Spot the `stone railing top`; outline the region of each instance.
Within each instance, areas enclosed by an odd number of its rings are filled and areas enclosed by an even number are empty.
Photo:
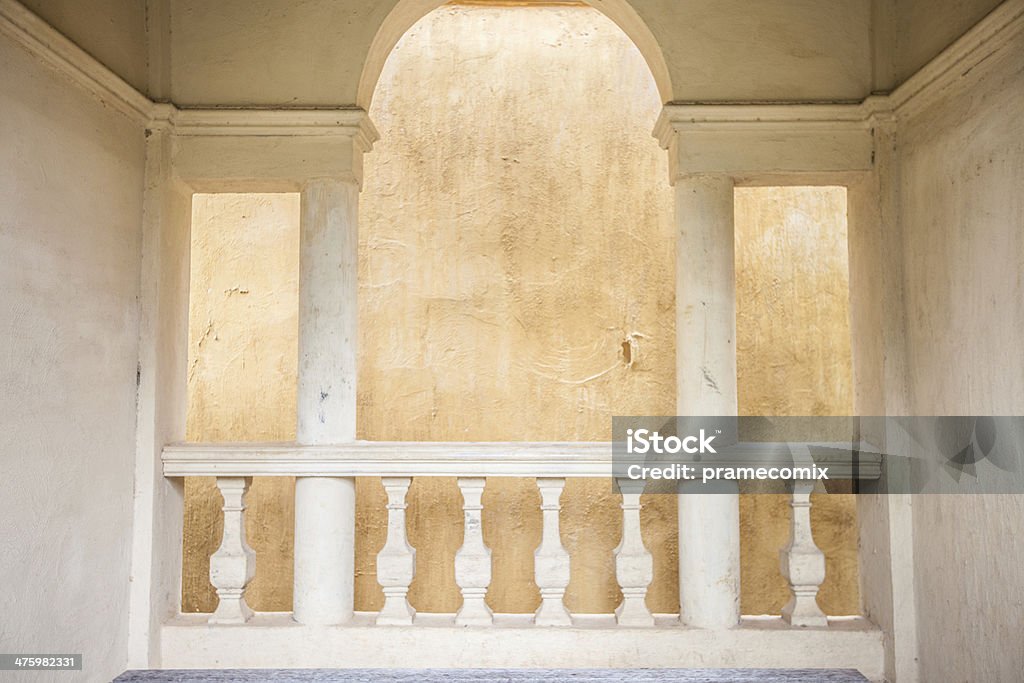
[[[163,450],[163,474],[168,477],[195,476],[311,476],[338,477],[369,476],[554,477],[613,478],[613,447],[611,442],[399,442],[358,441],[345,444],[308,446],[292,443],[173,444]],[[881,455],[870,452],[855,452],[850,443],[798,444],[819,466],[828,467],[832,479],[878,479],[881,472]],[[740,443],[720,450],[715,456],[705,455],[701,461],[705,465],[745,467],[789,466],[793,464],[792,444],[784,443]]]

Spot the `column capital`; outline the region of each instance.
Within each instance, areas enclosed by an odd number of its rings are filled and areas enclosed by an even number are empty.
[[[673,185],[680,178],[693,175],[729,175],[740,180],[786,177],[818,176],[867,171],[873,166],[873,147],[870,110],[861,104],[760,104],[721,103],[717,104],[666,104],[652,133],[669,153],[670,181]]]
[[[175,109],[168,119],[174,145],[172,163],[174,173],[197,191],[285,192],[300,190],[310,179],[331,178],[362,185],[362,155],[371,150],[379,135],[366,112],[359,108],[327,109]]]

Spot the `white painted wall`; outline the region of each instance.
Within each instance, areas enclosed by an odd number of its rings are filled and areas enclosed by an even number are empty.
[[[1018,34],[1013,45],[972,72],[973,85],[901,126],[900,212],[904,238],[908,364],[912,412],[920,415],[1024,414],[1024,280],[1024,125],[1024,35]],[[1019,681],[1024,664],[1024,496],[973,496],[917,496],[913,502],[915,571],[921,680],[931,683],[950,681]]]
[[[6,39],[0,38],[0,287],[0,587],[0,652],[83,653],[84,675],[53,674],[53,680],[105,681],[125,669],[132,513],[138,320],[137,302],[144,137],[140,127],[103,106]],[[15,676],[5,672],[4,680],[51,680],[37,673]]]

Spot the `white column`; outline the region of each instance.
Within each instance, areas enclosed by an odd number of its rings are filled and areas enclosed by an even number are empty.
[[[414,612],[407,600],[408,589],[414,577],[415,567],[415,551],[408,543],[406,531],[406,497],[411,481],[408,477],[386,477],[381,480],[388,496],[388,533],[386,543],[377,557],[377,577],[385,595],[385,604],[376,619],[376,624],[389,625],[412,625]]]
[[[216,484],[223,497],[223,532],[222,541],[218,549],[210,558],[210,581],[216,589],[219,600],[218,606],[209,619],[210,624],[243,624],[253,615],[246,602],[244,596],[245,588],[255,575],[255,554],[246,541],[244,518],[245,505],[244,496],[252,479],[239,477],[217,477]]]
[[[677,237],[676,249],[677,409],[680,415],[733,416],[737,411],[737,389],[735,336],[736,328],[734,223],[734,182],[729,176],[718,174],[680,177],[675,184]]]
[[[350,442],[355,439],[356,410],[357,312],[358,186],[354,180],[318,179],[307,182],[301,197],[299,312],[299,351],[297,413],[297,441],[308,445]],[[355,483],[353,478],[300,477],[296,481],[295,518],[294,619],[303,624],[338,624],[350,619],[353,612],[354,564]]]
[[[624,626],[654,626],[654,619],[645,602],[648,587],[653,579],[653,562],[652,555],[643,544],[640,521],[641,493],[622,491],[623,526],[622,539],[615,552],[616,558],[616,576],[623,594],[623,600],[616,613],[617,624]]]
[[[545,626],[567,626],[572,624],[570,615],[563,602],[565,592],[570,580],[570,558],[561,541],[559,520],[560,500],[565,484],[565,478],[537,478],[537,483],[542,499],[541,505],[543,520],[542,541],[535,553],[535,579],[541,594],[542,602],[535,618],[535,624]]]
[[[678,177],[675,184],[677,235],[676,261],[677,381],[677,413],[682,416],[733,416],[737,414],[736,359],[735,339],[734,184],[730,176],[719,174]],[[679,495],[680,581],[681,620],[688,625],[704,628],[729,628],[739,621],[739,500],[736,485],[724,483],[722,493]]]
[[[485,478],[467,478],[460,477],[457,482],[463,496],[464,524],[464,541],[455,558],[455,577],[463,598],[463,604],[456,617],[456,625],[479,626],[492,624],[492,612],[485,602],[485,597],[491,578],[491,562],[490,551],[484,543],[482,532],[482,495],[485,484]]]

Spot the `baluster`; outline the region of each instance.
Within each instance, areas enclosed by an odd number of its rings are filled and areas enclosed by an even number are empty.
[[[216,484],[223,497],[223,534],[221,544],[210,560],[210,581],[216,589],[219,600],[216,610],[209,619],[210,624],[244,624],[253,614],[247,605],[244,596],[245,587],[252,580],[255,570],[255,553],[246,543],[244,520],[245,503],[244,496],[250,486],[251,478],[235,477],[217,477]]]
[[[804,627],[811,626],[828,627],[827,618],[818,606],[816,599],[820,584],[824,581],[826,570],[824,555],[814,542],[811,528],[810,511],[811,506],[810,497],[815,482],[811,480],[795,480],[790,483],[792,489],[791,500],[792,515],[790,540],[780,552],[780,566],[782,574],[790,584],[792,597],[782,611],[782,618],[792,625]],[[794,467],[810,467],[814,462],[808,445],[795,443],[790,445]]]
[[[561,507],[559,501],[565,485],[565,478],[537,478],[537,483],[542,499],[543,530],[542,541],[535,553],[535,579],[540,590],[542,601],[535,618],[536,625],[557,626],[572,625],[571,617],[562,600],[570,579],[570,558],[560,539],[559,514]]]
[[[823,552],[817,547],[813,539],[810,516],[810,495],[814,486],[814,481],[799,480],[792,482],[793,492],[791,502],[792,511],[791,534],[789,542],[780,552],[781,573],[790,584],[792,597],[782,611],[783,619],[794,626],[828,626],[827,618],[818,605],[816,599],[819,588],[825,577],[825,560]]]
[[[375,620],[378,625],[407,625],[413,622],[414,611],[407,601],[407,593],[415,571],[415,551],[407,542],[405,513],[406,507],[406,497],[411,481],[409,477],[384,477],[382,482],[388,497],[388,531],[386,543],[377,556],[377,576],[385,596],[385,604]]]
[[[481,499],[485,484],[485,478],[465,478],[459,477],[458,484],[463,496],[464,524],[464,541],[455,558],[455,569],[456,579],[463,597],[463,604],[454,621],[458,625],[492,625],[492,612],[485,602],[485,597],[491,578],[491,564],[490,551],[484,543],[482,532],[482,509]]]
[[[622,494],[623,525],[622,540],[616,551],[616,576],[623,594],[623,601],[616,613],[617,623],[626,626],[654,626],[654,620],[645,603],[645,599],[648,587],[653,579],[653,560],[642,541],[640,521],[640,492],[628,492],[624,490]]]

